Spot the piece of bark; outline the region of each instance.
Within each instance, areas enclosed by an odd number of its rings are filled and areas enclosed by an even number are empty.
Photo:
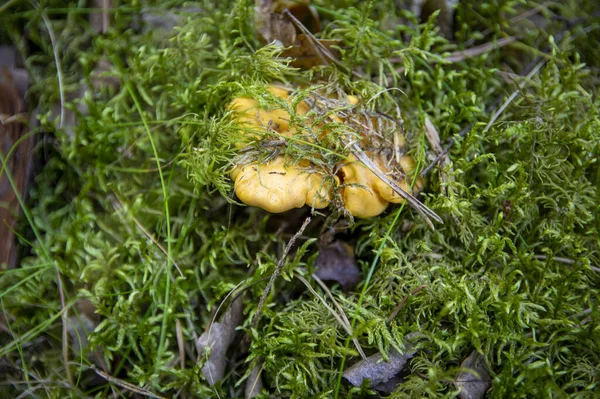
[[[315,262],[316,269],[315,273],[321,280],[328,281],[335,281],[339,283],[344,291],[347,292],[355,287],[361,279],[361,275],[356,263],[352,247],[347,243],[337,240],[320,250]]]
[[[17,141],[29,131],[27,124],[29,116],[26,112],[25,92],[28,85],[28,75],[25,71],[16,67],[16,49],[8,46],[0,46],[0,150],[5,158],[11,149],[15,150],[7,161],[7,170],[12,176],[18,193],[22,198],[26,197],[28,185],[31,177],[34,164],[32,154],[35,144],[35,138],[31,136],[21,142],[17,148],[13,148]],[[21,211],[17,196],[4,172],[0,177],[0,202],[6,205],[0,207],[0,267],[14,268],[18,259],[16,240],[14,232]]]
[[[380,353],[369,356],[366,360],[362,360],[355,364],[344,372],[343,377],[353,385],[357,387],[362,385],[365,379],[369,379],[369,387],[375,387],[384,384],[399,374],[416,352],[416,347],[413,335],[405,337],[405,350],[401,353],[392,347],[389,353],[389,361],[385,361]]]
[[[210,386],[214,385],[224,377],[227,364],[227,359],[226,355],[229,348],[236,336],[236,328],[243,322],[243,309],[241,297],[232,302],[220,322],[216,322],[211,325],[208,330],[201,335],[196,342],[196,347],[199,354],[199,359],[206,360],[202,367],[201,372]]]
[[[473,351],[470,356],[465,359],[461,364],[461,368],[470,370],[462,371],[455,379],[454,384],[460,391],[460,399],[482,399],[485,395],[491,385],[491,377],[488,371],[483,358],[477,351]]]

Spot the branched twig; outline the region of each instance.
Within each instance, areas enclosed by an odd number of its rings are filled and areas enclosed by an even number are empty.
[[[297,239],[301,236],[311,220],[311,218],[309,215],[304,222],[297,233],[292,237],[285,248],[283,253],[259,301],[257,309],[251,324],[252,328],[255,328],[257,324],[260,317],[262,308],[267,297],[275,281],[280,274],[284,264],[286,258],[291,248],[294,244]]]
[[[420,175],[422,177],[426,176],[440,161],[446,157],[455,142],[455,138],[450,138],[446,147],[444,151],[439,154],[434,161],[427,166]],[[473,125],[469,125],[463,129],[458,135],[461,138],[465,136],[471,129]]]

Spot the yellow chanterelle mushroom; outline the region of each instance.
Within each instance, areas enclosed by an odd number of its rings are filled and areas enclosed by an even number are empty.
[[[368,218],[376,216],[384,212],[390,203],[401,203],[405,200],[397,194],[391,187],[380,179],[370,170],[360,162],[353,155],[349,155],[349,163],[342,165],[340,169],[344,186],[342,191],[342,195],[345,207],[353,216],[361,218]],[[400,165],[405,175],[409,175],[413,173],[415,167],[413,159],[407,155],[400,158]],[[368,153],[369,156],[381,170],[385,173],[389,172],[380,155],[376,154]],[[407,192],[411,192],[410,185],[405,178],[399,181],[392,178],[400,188]],[[423,180],[420,178],[415,181],[412,192],[413,194],[420,191],[423,187]]]
[[[263,130],[268,127],[272,130],[285,136],[293,136],[294,130],[289,127],[290,115],[285,109],[275,109],[267,110],[260,108],[259,102],[253,98],[243,97],[233,99],[228,108],[233,110],[236,119],[241,125],[252,129]],[[288,99],[289,95],[289,90],[278,86],[270,85],[267,90],[276,97],[283,99]],[[297,113],[303,115],[307,113],[309,109],[308,105],[304,102],[300,102],[295,109]],[[247,138],[252,138],[253,134],[246,134]]]
[[[402,203],[404,199],[351,154],[340,167],[340,176],[325,183],[324,177],[311,169],[311,162],[303,161],[295,165],[284,165],[284,156],[278,156],[264,164],[253,163],[241,166],[235,166],[231,173],[235,186],[235,191],[240,200],[248,205],[259,207],[273,213],[278,213],[307,205],[319,209],[327,207],[330,203],[333,191],[340,182],[344,184],[339,189],[346,209],[355,217],[364,218],[374,217],[384,212],[390,203]],[[245,135],[250,141],[254,136],[251,131],[269,129],[284,136],[293,136],[296,130],[290,126],[290,114],[284,109],[264,110],[256,99],[241,97],[233,100],[229,107],[241,125],[249,130]],[[406,192],[411,192],[411,185],[405,177],[414,174],[415,164],[412,158],[407,155],[400,157],[395,175],[391,174],[380,153],[366,153],[380,169],[384,173]],[[268,89],[271,94],[289,102],[290,90],[271,84]],[[296,114],[306,115],[309,110],[308,104],[303,101],[296,105]],[[418,179],[413,184],[412,195],[422,190],[424,183],[422,179]],[[348,95],[346,99],[351,106],[359,103],[359,98]],[[400,135],[395,142],[396,146],[402,147],[405,139]],[[344,119],[332,114],[333,121],[344,123]],[[248,143],[241,142],[237,144],[240,148]],[[368,142],[368,133],[364,132],[366,142]],[[327,135],[328,131],[323,131],[320,135]]]
[[[278,156],[274,160],[262,165],[254,163],[243,166],[238,166],[230,173],[235,183],[235,191],[239,199],[248,205],[257,206],[272,213],[279,213],[307,205],[319,209],[327,207],[331,199],[331,187],[326,183],[321,175],[308,172],[302,169],[311,166],[306,161],[294,166],[284,166],[284,156]]]

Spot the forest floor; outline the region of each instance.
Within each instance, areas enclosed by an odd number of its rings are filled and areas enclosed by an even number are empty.
[[[600,388],[600,8],[591,1],[448,1],[262,0],[136,2],[8,1],[0,6],[0,216],[2,220],[0,258],[0,397],[46,398],[193,397],[593,398]]]

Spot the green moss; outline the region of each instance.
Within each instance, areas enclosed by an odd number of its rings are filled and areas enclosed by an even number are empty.
[[[111,386],[96,378],[92,365],[119,379],[166,396],[243,396],[244,377],[258,363],[270,397],[368,396],[368,389],[348,387],[340,378],[340,370],[359,359],[356,347],[328,309],[294,275],[299,272],[309,279],[317,249],[316,242],[303,240],[303,251],[289,258],[263,309],[258,327],[250,327],[259,299],[285,245],[301,224],[303,212],[273,215],[237,204],[228,172],[237,155],[236,145],[241,133],[225,107],[236,95],[260,95],[266,107],[288,106],[265,93],[267,83],[276,80],[306,87],[293,95],[299,102],[313,90],[343,90],[366,99],[369,109],[393,113],[399,104],[413,155],[425,166],[432,156],[422,133],[425,116],[438,128],[442,141],[454,139],[445,181],[434,168],[421,199],[445,220],[433,230],[409,208],[394,207],[380,217],[357,221],[343,236],[354,245],[362,273],[373,277],[348,295],[335,286],[332,293],[352,323],[355,336],[367,354],[403,348],[403,336],[417,331],[424,335],[405,380],[392,397],[457,397],[452,382],[463,359],[475,349],[483,354],[493,379],[488,397],[593,397],[600,375],[599,284],[600,128],[597,67],[598,25],[589,2],[571,1],[542,10],[545,27],[510,19],[538,5],[528,1],[462,2],[455,16],[455,42],[438,35],[433,17],[423,23],[393,2],[315,1],[322,19],[324,38],[344,38],[340,68],[325,65],[308,72],[291,67],[274,46],[261,47],[254,34],[252,1],[196,2],[202,13],[175,9],[180,3],[159,4],[151,11],[179,15],[182,24],[171,31],[145,30],[139,17],[149,9],[126,3],[112,14],[114,25],[105,36],[92,35],[86,18],[90,11],[59,0],[36,8],[22,1],[0,15],[7,36],[18,43],[32,78],[31,103],[40,103],[40,119],[45,138],[39,150],[48,158],[30,194],[28,205],[39,240],[25,219],[21,231],[23,247],[28,251],[19,268],[0,273],[1,365],[7,369],[3,383],[14,397],[29,389],[39,397],[103,397],[111,395]],[[244,288],[244,330],[250,337],[248,348],[232,353],[232,367],[223,382],[211,389],[199,373],[193,340],[209,325],[219,304],[240,282]],[[306,142],[318,126],[308,116],[296,115],[290,107],[293,122],[301,131],[283,150],[291,161],[308,158],[330,178],[345,149],[337,140],[344,127],[330,122],[331,136],[320,149]],[[86,348],[79,353],[76,336],[70,336],[69,366],[74,382],[67,381],[61,344],[63,331],[57,269],[61,275],[68,316],[88,317],[80,306],[85,299],[95,307],[97,323]],[[521,42],[452,64],[444,60],[444,54],[509,36],[518,36]],[[121,85],[93,89],[77,100],[80,84],[95,85],[91,72],[101,58],[113,63],[104,75],[117,78]],[[54,53],[60,58],[66,113],[73,112],[78,123],[61,129],[59,115],[50,109],[61,100]],[[523,72],[542,51],[545,64],[529,80],[515,75]],[[332,205],[304,235],[317,238],[328,215],[341,211]],[[515,90],[519,92],[489,129],[487,124],[498,106]],[[273,155],[258,139],[247,161]],[[180,329],[186,353],[185,368],[181,368],[176,330]],[[47,15],[58,40],[52,45],[42,15]],[[402,300],[407,300],[393,320],[387,318]],[[17,38],[29,31],[29,46]],[[458,133],[470,124],[471,130],[463,137]],[[360,78],[342,69],[360,71]]]

